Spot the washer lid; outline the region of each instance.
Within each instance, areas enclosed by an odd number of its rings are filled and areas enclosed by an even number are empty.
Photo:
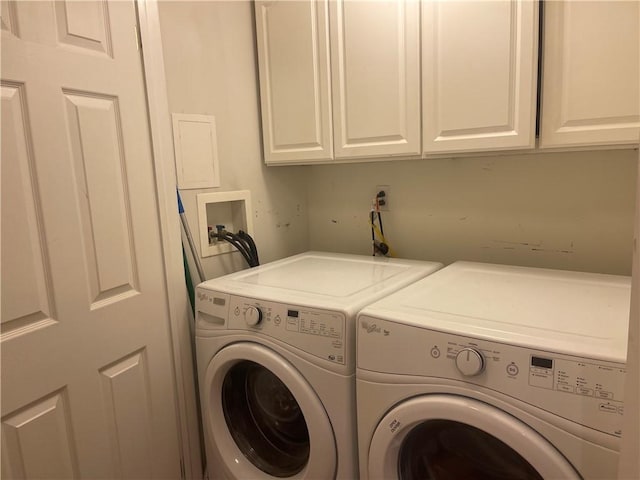
[[[434,274],[364,309],[361,314],[451,333],[579,356],[621,362],[626,362],[626,353],[631,281],[629,277],[466,262],[457,262]]]
[[[413,282],[441,268],[442,264],[437,263],[354,255],[314,252],[308,252],[255,268],[246,270],[205,282],[198,287],[273,301],[302,304],[329,309],[357,311],[364,305]]]

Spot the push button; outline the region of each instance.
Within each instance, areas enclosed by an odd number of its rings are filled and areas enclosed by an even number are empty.
[[[611,392],[601,390],[597,390],[596,393],[596,397],[606,399],[613,399],[613,393]]]
[[[557,390],[570,393],[574,393],[574,387],[570,385],[560,384],[557,385]]]
[[[517,376],[519,372],[519,370],[518,366],[514,363],[513,362],[508,365],[507,364],[506,370],[509,375],[513,376]]]
[[[586,396],[593,396],[593,390],[589,388],[581,387],[577,387],[576,389],[576,393]]]
[[[603,412],[611,413],[615,413],[614,414],[618,412],[618,408],[614,405],[606,404],[600,404],[599,406],[599,410]]]

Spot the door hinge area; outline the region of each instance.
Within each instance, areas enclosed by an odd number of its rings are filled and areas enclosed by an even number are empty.
[[[181,455],[180,460],[180,469],[181,479],[186,480],[186,475],[184,459]]]
[[[142,43],[140,30],[138,26],[139,25],[134,25],[134,32],[136,41],[136,45],[138,50],[142,50]]]

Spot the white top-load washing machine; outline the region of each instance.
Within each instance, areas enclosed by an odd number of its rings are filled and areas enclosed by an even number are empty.
[[[463,262],[457,262],[414,284],[363,309],[357,319],[357,402],[361,476],[370,479],[456,479],[469,478],[510,479],[569,479],[616,478],[619,439],[622,427],[623,395],[630,296],[630,278],[626,277]]]
[[[352,479],[357,478],[357,458],[355,404],[355,316],[362,307],[439,269],[442,264],[363,256],[310,252],[205,282],[196,288],[196,346],[200,393],[209,473],[210,478],[247,479]]]

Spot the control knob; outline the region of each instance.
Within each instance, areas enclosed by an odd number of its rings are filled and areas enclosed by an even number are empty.
[[[258,307],[254,306],[250,306],[245,309],[244,313],[244,317],[245,321],[248,326],[257,326],[262,320],[262,311]]]
[[[481,373],[485,367],[485,359],[481,352],[474,348],[465,347],[458,352],[455,360],[456,366],[461,373],[466,376],[475,376]]]

